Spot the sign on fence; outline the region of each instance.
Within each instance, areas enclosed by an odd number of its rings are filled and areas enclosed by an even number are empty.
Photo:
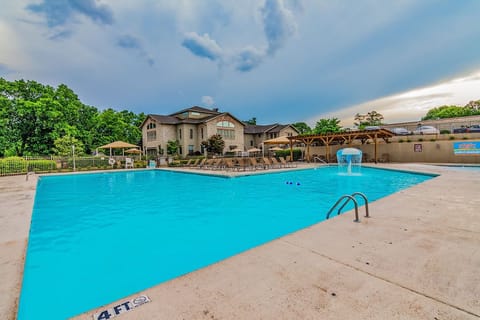
[[[457,155],[480,155],[480,141],[470,141],[468,142],[454,142],[453,144],[454,154]]]

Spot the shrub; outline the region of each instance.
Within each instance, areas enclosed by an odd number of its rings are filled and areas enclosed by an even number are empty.
[[[449,140],[455,140],[455,136],[449,136]]]
[[[399,143],[403,143],[405,141],[403,139],[399,139],[398,142]]]
[[[421,142],[425,140],[423,138],[419,138],[418,141]]]
[[[433,142],[437,141],[436,140],[435,138],[432,138],[428,141]]]
[[[28,171],[32,171],[36,172],[43,171],[51,171],[56,169],[56,162],[53,160],[27,160],[28,166]]]
[[[287,158],[285,157],[290,156],[290,149],[286,149],[286,150],[275,151],[276,158],[277,157],[282,157]],[[295,161],[301,158],[302,154],[302,151],[299,149],[293,149],[293,160]]]
[[[451,133],[450,130],[444,129],[440,131],[440,134],[450,134]]]
[[[147,161],[141,160],[137,160],[139,161],[134,161],[134,167],[137,168],[146,168],[147,166]]]
[[[412,140],[411,139],[407,139],[406,142],[412,142]]]

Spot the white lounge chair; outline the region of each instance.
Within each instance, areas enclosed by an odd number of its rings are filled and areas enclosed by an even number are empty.
[[[134,162],[132,158],[125,158],[125,166],[126,170],[128,168],[134,168],[133,162]]]

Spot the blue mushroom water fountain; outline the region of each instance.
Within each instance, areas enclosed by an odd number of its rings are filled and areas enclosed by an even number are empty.
[[[362,158],[362,151],[358,149],[354,148],[344,148],[337,151],[337,159],[339,172],[342,174],[352,175],[353,174],[360,174]]]

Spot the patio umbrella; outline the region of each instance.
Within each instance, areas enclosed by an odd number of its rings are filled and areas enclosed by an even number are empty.
[[[259,152],[261,151],[261,149],[254,147],[247,150],[247,151],[250,157],[250,153],[254,154],[254,155]]]
[[[282,136],[282,137],[273,138],[273,139],[266,140],[262,143],[267,144],[289,144],[290,142],[290,138],[289,140],[286,136]]]
[[[110,149],[110,157],[112,154],[112,149],[123,149],[123,154],[125,148],[137,148],[137,146],[126,142],[120,141],[116,141],[99,147],[97,148]]]
[[[134,148],[130,148],[132,149],[129,149],[125,151],[126,153],[135,154],[140,154],[141,152],[141,150]]]
[[[141,150],[140,150],[136,148],[132,148],[124,151],[126,152],[124,153],[132,154],[136,154],[140,156],[139,158],[141,161],[141,152],[142,154]]]
[[[273,148],[269,148],[269,150],[274,151],[278,151],[285,150],[279,147],[271,147]]]

